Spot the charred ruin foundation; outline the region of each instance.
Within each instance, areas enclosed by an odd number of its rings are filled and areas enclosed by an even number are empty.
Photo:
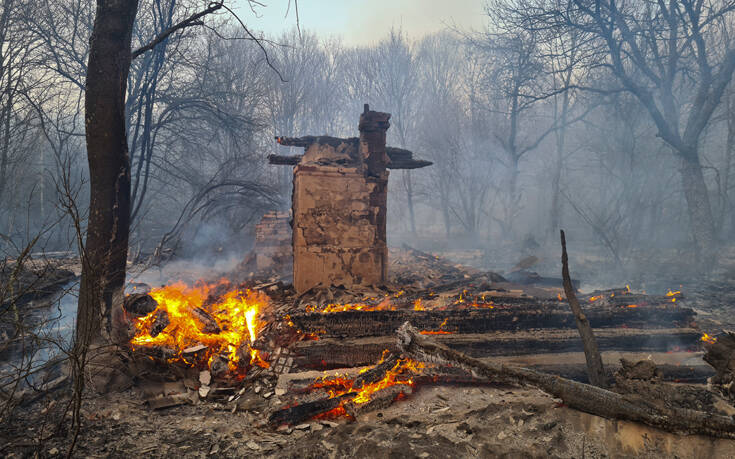
[[[359,121],[360,138],[338,138],[326,136],[309,136],[297,138],[277,137],[278,143],[285,146],[304,147],[304,155],[292,156],[269,155],[270,164],[294,165],[293,194],[293,284],[297,292],[303,292],[313,287],[335,285],[381,285],[387,281],[387,257],[386,228],[388,169],[413,169],[428,166],[431,162],[413,159],[411,151],[386,146],[386,133],[389,127],[390,114],[370,110],[367,103]]]

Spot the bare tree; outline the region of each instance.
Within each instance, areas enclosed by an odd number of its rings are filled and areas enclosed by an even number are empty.
[[[706,1],[698,0],[663,1],[575,0],[546,0],[538,1],[516,0],[505,2],[504,14],[510,15],[516,23],[528,30],[575,29],[591,35],[595,39],[584,42],[585,53],[590,57],[590,64],[611,72],[616,78],[619,88],[597,88],[605,90],[624,90],[634,95],[651,117],[661,138],[670,146],[680,161],[682,185],[687,202],[692,235],[700,261],[710,260],[715,253],[716,237],[711,204],[703,173],[699,147],[701,138],[722,98],[735,70],[735,48],[728,32],[735,14],[735,2],[728,0]]]

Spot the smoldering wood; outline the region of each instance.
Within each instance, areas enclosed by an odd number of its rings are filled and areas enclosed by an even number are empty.
[[[364,403],[357,403],[353,401],[349,401],[344,404],[345,412],[354,418],[366,413],[388,407],[402,394],[406,396],[411,394],[412,390],[411,386],[404,384],[396,384],[374,392],[370,396],[370,400]]]
[[[294,406],[281,409],[274,412],[269,416],[268,421],[272,426],[276,426],[285,424],[292,425],[301,423],[313,417],[336,408],[345,401],[355,397],[357,394],[354,392],[349,392],[345,394],[331,398],[326,397],[318,400],[299,404]]]
[[[155,337],[163,331],[170,323],[169,317],[167,311],[163,310],[160,310],[155,313],[154,317],[149,334],[153,337]]]
[[[426,311],[403,310],[365,311],[348,311],[329,313],[297,313],[289,315],[296,326],[305,333],[314,333],[325,338],[380,336],[390,335],[407,320],[422,330],[441,330],[452,333],[482,333],[494,331],[506,331],[536,329],[567,329],[575,327],[575,318],[565,303],[553,302],[541,303],[537,301],[528,306],[495,304],[493,309],[436,310]],[[621,327],[657,329],[686,327],[693,322],[694,312],[690,309],[670,304],[642,306],[634,308],[623,307],[591,309],[585,314],[594,328],[612,328]]]
[[[144,316],[154,311],[158,307],[158,303],[148,293],[137,293],[126,296],[124,302],[123,306],[126,312],[140,316]]]
[[[372,384],[381,380],[385,377],[387,372],[394,368],[398,361],[397,354],[391,354],[381,363],[367,371],[357,376],[354,381],[352,387],[357,390],[361,389],[366,385]]]
[[[524,330],[517,332],[494,332],[482,334],[460,334],[434,335],[435,340],[453,349],[476,358],[533,354],[577,352],[582,348],[581,339],[575,330]],[[399,352],[393,335],[347,339],[324,338],[319,340],[298,342],[293,345],[294,364],[297,368],[322,370],[369,365],[378,360],[386,348],[392,353]],[[692,351],[699,348],[701,333],[694,329],[641,329],[614,328],[595,330],[600,351],[649,352]]]
[[[192,309],[192,313],[203,326],[200,330],[204,333],[211,334],[216,334],[222,331],[214,318],[205,310],[200,307],[196,307]]]
[[[566,248],[565,232],[560,230],[562,253],[562,274],[564,290],[570,306],[575,318],[576,325],[580,335],[586,360],[590,382],[594,385],[603,388],[608,386],[608,376],[605,372],[602,360],[592,328],[586,314],[584,314],[576,297],[575,290],[572,284],[569,272],[568,259]]]
[[[711,365],[717,371],[718,380],[724,383],[730,383],[733,379],[733,374],[735,370],[735,333],[726,331],[719,334],[710,341],[704,343],[705,353],[704,360]]]
[[[401,350],[414,359],[428,363],[457,366],[472,372],[475,376],[499,382],[533,386],[561,399],[569,407],[592,414],[608,418],[640,422],[664,430],[677,433],[700,434],[723,438],[735,438],[735,421],[730,417],[708,412],[666,406],[655,400],[648,400],[637,396],[623,395],[598,387],[573,381],[565,378],[529,369],[491,362],[486,363],[452,350],[419,333],[416,329],[406,322],[397,332],[398,344]]]

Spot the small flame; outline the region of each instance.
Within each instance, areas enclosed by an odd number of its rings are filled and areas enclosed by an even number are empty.
[[[592,302],[596,301],[602,298],[602,296],[593,296],[591,297],[590,297],[589,301]]]
[[[423,305],[422,300],[420,297],[419,299],[415,300],[414,305],[414,310],[417,311],[425,311],[425,309]]]
[[[636,304],[631,304],[626,306],[629,308],[636,308],[639,306]]]
[[[559,294],[558,292],[557,297],[560,302],[561,300],[562,302],[563,298],[560,292]]]
[[[713,344],[716,343],[717,339],[714,337],[712,337],[706,333],[705,332],[701,338],[701,341],[709,344]]]

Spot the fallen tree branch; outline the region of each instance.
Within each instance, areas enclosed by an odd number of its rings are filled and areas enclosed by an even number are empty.
[[[664,406],[659,400],[647,400],[634,395],[623,395],[598,387],[577,382],[553,375],[518,367],[494,363],[485,363],[450,349],[421,334],[406,321],[397,331],[398,346],[404,353],[414,359],[429,363],[459,367],[471,372],[476,378],[484,378],[498,382],[532,386],[561,399],[569,407],[606,418],[640,422],[669,432],[706,435],[723,438],[735,438],[735,422],[732,418],[717,414],[688,409]]]
[[[568,258],[566,247],[565,233],[562,229],[560,232],[562,252],[562,274],[564,290],[575,319],[583,345],[587,366],[588,377],[591,384],[603,388],[608,387],[608,380],[594,334],[591,327],[588,319],[582,311],[579,303],[576,297],[570,276],[568,265]]]

